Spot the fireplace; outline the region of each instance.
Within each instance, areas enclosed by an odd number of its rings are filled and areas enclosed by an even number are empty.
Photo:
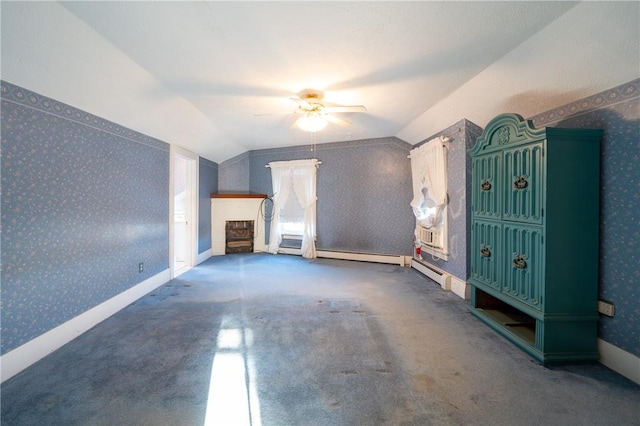
[[[215,256],[234,253],[261,252],[266,250],[265,245],[264,201],[267,196],[263,194],[223,194],[211,194],[211,254]]]
[[[254,220],[230,220],[226,221],[225,232],[225,254],[242,253],[250,253],[254,251]]]

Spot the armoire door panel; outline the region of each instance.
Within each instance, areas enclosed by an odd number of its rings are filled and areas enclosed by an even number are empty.
[[[500,290],[499,268],[501,255],[500,243],[502,231],[502,227],[500,223],[488,221],[475,220],[472,225],[472,240],[471,273],[473,278],[485,284]]]
[[[503,230],[503,256],[501,260],[502,278],[502,291],[536,309],[541,309],[542,304],[543,260],[542,228],[535,226],[505,224]]]
[[[501,200],[502,194],[500,190],[502,185],[500,177],[502,155],[499,151],[498,153],[486,154],[473,159],[473,183],[479,187],[472,190],[472,208],[475,216],[484,218],[499,219],[501,215]]]
[[[542,224],[543,180],[543,143],[527,145],[504,151],[503,188],[504,199],[502,216],[503,220]]]

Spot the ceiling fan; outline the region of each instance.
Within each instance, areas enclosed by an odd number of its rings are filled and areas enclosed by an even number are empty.
[[[326,105],[323,102],[324,95],[323,91],[314,89],[304,89],[295,96],[289,98],[296,103],[297,107],[293,114],[301,115],[293,125],[308,132],[316,132],[323,129],[329,122],[335,124],[342,126],[348,126],[352,123],[332,115],[333,113],[352,112],[364,112],[368,110],[362,105]]]

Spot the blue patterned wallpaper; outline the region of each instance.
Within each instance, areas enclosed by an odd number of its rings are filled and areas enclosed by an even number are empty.
[[[407,156],[411,146],[395,137],[375,139],[252,151],[246,157],[229,160],[236,170],[249,170],[249,191],[272,195],[270,170],[264,166],[271,161],[316,158],[323,162],[318,172],[317,188],[318,200],[317,249],[369,253],[410,255],[412,251],[413,217],[409,203],[412,198],[410,164]],[[238,187],[222,176],[228,168],[225,163],[221,164],[220,191],[232,190]]]
[[[640,357],[640,120],[640,78],[606,91],[535,116],[531,119],[537,127],[598,128],[604,129],[604,136],[601,145],[600,269],[599,276],[600,281],[599,298],[616,304],[616,315],[612,318],[601,315],[599,334],[602,339]]]
[[[1,85],[1,130],[2,138],[1,181],[2,225],[1,244],[2,354],[7,352],[148,278],[168,268],[169,145],[95,116],[3,81]],[[138,262],[144,262],[145,272],[138,273]]]
[[[211,201],[210,194],[218,192],[218,164],[201,157],[199,159],[199,181],[198,222],[198,254],[202,253],[211,248]]]
[[[250,159],[251,152],[246,152],[223,162],[219,166],[219,185],[220,191],[244,193],[249,192],[250,184],[249,157]]]
[[[390,137],[377,139],[319,145],[317,158],[323,161],[318,174],[318,241],[317,245],[319,249],[369,253],[410,255],[413,250],[413,214],[409,203],[413,197],[411,179],[410,161],[407,157],[411,146],[400,139]]]

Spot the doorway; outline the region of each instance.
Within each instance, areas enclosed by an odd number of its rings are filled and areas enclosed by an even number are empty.
[[[193,153],[172,145],[171,150],[170,207],[170,260],[171,278],[177,277],[194,266],[197,253],[197,207],[198,157]]]

